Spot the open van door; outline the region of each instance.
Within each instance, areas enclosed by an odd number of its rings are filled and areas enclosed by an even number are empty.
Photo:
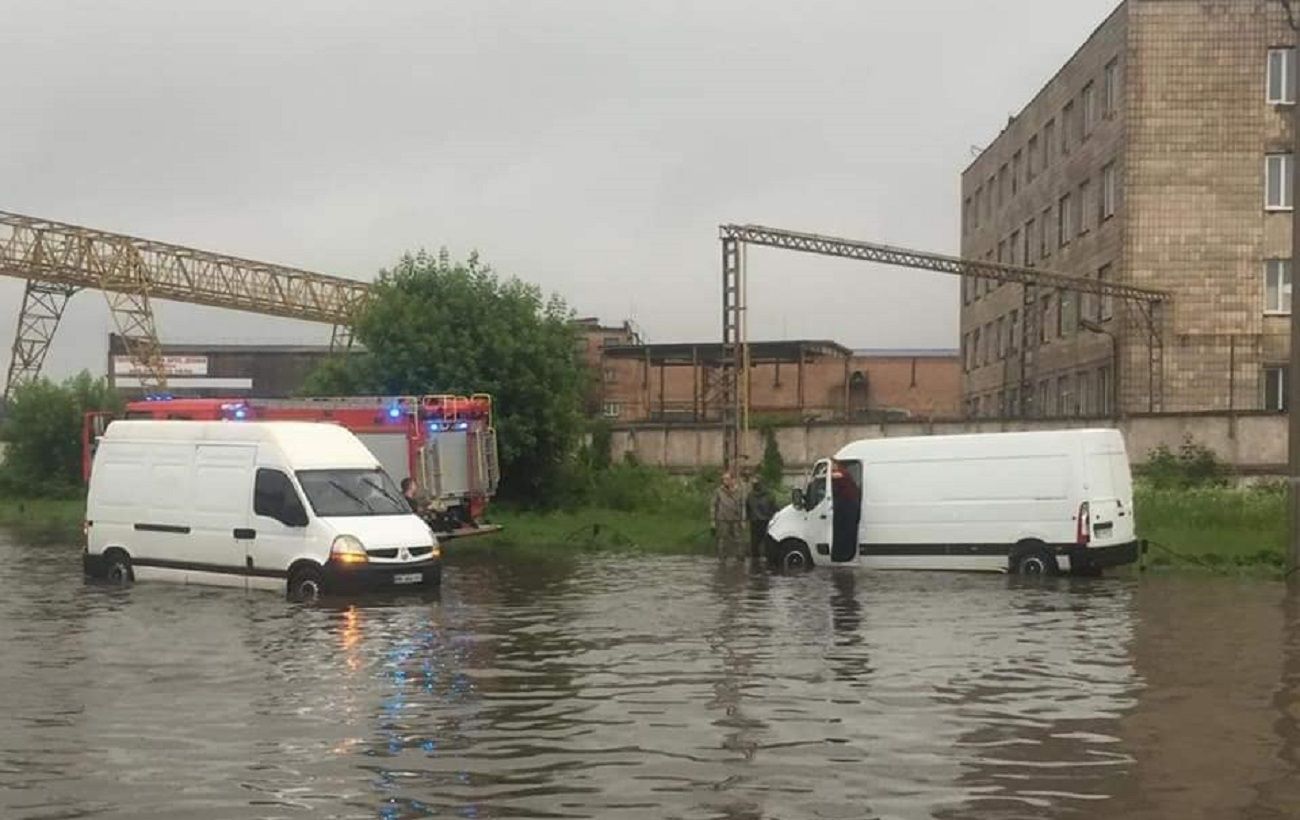
[[[824,558],[829,556],[832,537],[832,504],[830,479],[831,463],[829,459],[822,459],[815,464],[809,481],[803,492],[804,532],[807,536],[808,546],[816,556]]]

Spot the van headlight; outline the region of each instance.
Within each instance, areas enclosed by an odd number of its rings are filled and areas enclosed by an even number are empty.
[[[350,535],[339,535],[333,540],[330,552],[331,560],[343,564],[367,564],[368,558],[362,543],[357,537]]]

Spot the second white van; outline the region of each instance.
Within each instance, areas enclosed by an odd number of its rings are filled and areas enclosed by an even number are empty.
[[[441,554],[435,536],[410,507],[372,453],[348,430],[332,424],[287,422],[203,422],[199,421],[113,421],[100,441],[94,457],[87,500],[85,570],[89,576],[121,582],[151,579],[286,591],[294,599],[311,599],[328,592],[381,587],[435,586],[441,579]]]
[[[768,528],[767,549],[770,562],[788,570],[819,564],[842,564],[884,569],[976,570],[1049,575],[1062,571],[1087,572],[1136,561],[1139,554],[1129,461],[1121,433],[1108,429],[870,439],[849,443],[832,457],[817,462],[804,486],[794,491],[793,503],[776,514]]]

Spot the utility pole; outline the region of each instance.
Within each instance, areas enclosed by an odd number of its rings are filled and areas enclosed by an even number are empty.
[[[1300,187],[1300,101],[1292,100],[1292,178],[1291,191],[1293,223],[1292,232],[1290,338],[1289,366],[1287,370],[1288,461],[1290,529],[1287,570],[1289,580],[1300,581],[1297,571],[1300,567],[1300,289],[1294,279],[1300,272],[1300,204],[1295,200]],[[1292,33],[1300,33],[1300,24],[1291,0],[1281,0]],[[1286,65],[1287,78],[1294,89],[1298,86],[1294,74],[1299,62],[1293,50],[1291,62]]]

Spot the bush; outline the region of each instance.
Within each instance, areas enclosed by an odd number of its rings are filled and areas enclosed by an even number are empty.
[[[1188,435],[1176,453],[1163,444],[1152,450],[1139,472],[1142,479],[1154,489],[1178,489],[1220,487],[1227,486],[1232,469],[1210,449],[1197,443]]]
[[[82,431],[84,414],[93,411],[120,411],[121,401],[103,379],[96,379],[84,372],[58,385],[42,379],[16,387],[10,400],[4,425],[0,435],[7,443],[4,463],[0,465],[0,492],[16,497],[70,497],[80,492],[82,480]]]

